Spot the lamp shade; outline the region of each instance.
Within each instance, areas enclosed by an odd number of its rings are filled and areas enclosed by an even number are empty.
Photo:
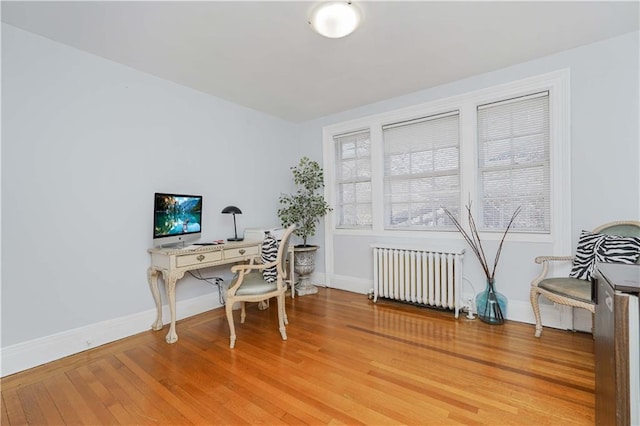
[[[320,3],[313,11],[309,23],[315,31],[324,36],[330,38],[339,38],[344,37],[350,34],[358,27],[361,18],[360,11],[349,1],[331,1]]]
[[[242,212],[238,207],[234,206],[227,206],[220,212],[223,214],[242,214]]]

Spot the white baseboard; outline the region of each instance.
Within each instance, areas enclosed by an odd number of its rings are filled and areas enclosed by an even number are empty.
[[[0,376],[2,377],[22,371],[53,361],[127,337],[150,330],[156,316],[156,308],[118,318],[97,323],[71,330],[17,344],[0,349]],[[177,302],[176,304],[177,320],[189,317],[221,306],[220,305],[217,292]],[[166,325],[170,320],[168,305],[163,305],[163,321]],[[168,327],[157,332],[165,334],[168,332]]]
[[[6,347],[0,349],[0,378],[22,371],[124,338],[149,330],[156,317],[156,309],[151,309],[146,311],[78,328]],[[372,287],[372,280],[333,275],[328,283],[324,274],[314,274],[311,281],[319,285],[366,295]],[[176,311],[178,320],[195,315],[220,307],[217,292],[177,302]],[[553,305],[541,304],[540,309],[545,327],[566,329],[566,311]],[[532,324],[536,323],[529,301],[510,301],[507,310],[507,319]],[[168,305],[163,305],[163,321],[166,325],[170,319]],[[167,334],[169,328],[165,327],[157,333]]]
[[[332,275],[328,279],[329,287],[353,292],[361,294],[366,294],[373,288],[373,284],[372,280],[362,279],[350,276]],[[544,327],[548,327],[560,329],[567,329],[571,327],[567,325],[567,317],[570,313],[567,308],[548,304],[540,304],[540,309]],[[529,324],[535,324],[535,317],[529,300],[524,301],[518,300],[508,300],[507,319],[513,321],[521,322]],[[465,297],[474,296],[472,293],[468,292],[462,295]],[[532,328],[532,337],[534,332]]]
[[[373,287],[373,282],[369,279],[363,279],[355,277],[339,275],[333,274],[328,282],[328,287],[344,290],[360,294],[368,294]]]

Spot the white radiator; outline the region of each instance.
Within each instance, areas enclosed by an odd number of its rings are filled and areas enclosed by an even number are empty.
[[[374,303],[380,297],[406,302],[455,310],[455,317],[458,318],[461,300],[462,261],[465,249],[455,250],[439,250],[374,244],[373,249],[374,279]]]

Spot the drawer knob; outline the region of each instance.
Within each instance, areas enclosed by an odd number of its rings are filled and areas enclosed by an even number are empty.
[[[244,250],[246,249],[240,249],[239,252],[241,255],[244,255],[246,251]]]
[[[201,254],[197,256],[196,259],[201,262],[202,261],[205,259],[205,256]]]

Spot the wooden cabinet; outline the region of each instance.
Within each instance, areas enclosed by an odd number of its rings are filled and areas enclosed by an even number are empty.
[[[596,274],[595,286],[596,304],[594,332],[595,346],[596,394],[596,424],[609,426],[614,425],[623,426],[640,424],[640,352],[639,348],[640,334],[639,296],[640,292],[640,265],[598,264]]]

